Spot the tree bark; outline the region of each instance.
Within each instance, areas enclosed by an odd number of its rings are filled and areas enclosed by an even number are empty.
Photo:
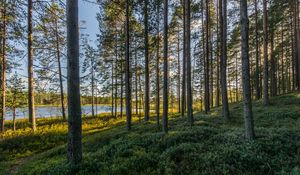
[[[177,48],[177,64],[178,62],[177,69],[178,67],[177,71],[178,75],[177,76],[177,91],[178,107],[178,113],[181,113],[181,96],[180,98],[181,92],[180,88],[181,78],[180,80],[181,76],[181,72],[180,59],[180,33],[178,28],[178,33]]]
[[[271,65],[270,70],[270,93],[272,97],[273,95],[273,98],[276,94],[277,87],[276,80],[276,64],[274,56],[274,33],[271,33],[270,38],[271,39],[270,46],[270,61]]]
[[[217,67],[216,84],[216,106],[219,107],[220,105],[220,61],[217,59],[221,57],[220,52],[220,33],[219,29],[220,25],[220,15],[221,14],[217,13],[217,30],[216,28],[217,32],[217,49],[216,54],[217,62],[216,60]],[[217,11],[220,7],[220,2],[217,1]]]
[[[114,60],[112,60],[111,69],[111,107],[112,105],[111,110],[111,116],[114,117],[114,73],[115,75],[114,70]]]
[[[181,99],[181,116],[184,117],[186,110],[186,47],[186,35],[185,37],[186,29],[186,22],[185,13],[186,9],[184,0],[183,1],[183,53],[182,60],[183,58],[182,65],[182,89],[181,94],[182,92]]]
[[[135,114],[138,115],[139,113],[139,108],[138,104],[139,106],[138,101],[139,103],[138,94],[138,68],[137,63],[138,65],[137,60],[137,50],[136,41],[134,41],[134,46],[135,50],[134,55],[134,62],[135,66],[134,64],[135,74],[135,109],[136,107],[135,112]]]
[[[204,65],[205,73],[205,92],[204,98],[205,108],[205,113],[208,113],[210,110],[210,98],[209,91],[210,93],[209,86],[209,54],[210,56],[209,47],[209,15],[210,17],[209,10],[209,0],[206,0],[206,50],[205,67]]]
[[[268,23],[267,6],[267,1],[265,0],[263,0],[263,24],[264,42],[264,75],[263,92],[263,104],[266,106],[270,105],[269,104],[269,97],[268,90],[269,92],[268,81],[269,77],[268,72],[269,71],[268,68]]]
[[[156,120],[157,126],[159,126],[160,114],[160,66],[159,68],[160,64],[160,27],[159,29],[160,25],[160,1],[157,1],[157,35],[156,52]]]
[[[68,0],[67,3],[67,55],[68,61],[67,65],[68,69],[68,82],[67,80],[68,86],[68,159],[71,164],[76,165],[80,163],[82,159],[82,141],[81,143],[82,135],[82,125],[81,114],[80,91],[80,86],[79,63],[79,38],[78,15],[78,0]]]
[[[236,85],[235,89],[236,91],[236,102],[240,101],[239,100],[238,85],[238,56],[236,56],[235,63],[235,79],[236,83],[235,81]]]
[[[163,127],[163,131],[164,133],[168,133],[168,0],[164,0],[164,28],[163,32],[164,36],[164,42],[163,46],[164,56],[164,77],[163,96],[163,121],[162,119]]]
[[[13,131],[16,131],[16,108],[13,108]]]
[[[255,79],[256,99],[259,100],[261,96],[260,81],[260,71],[259,67],[260,57],[259,40],[258,25],[258,4],[257,0],[255,0],[255,51],[256,49],[255,54],[256,61],[255,64],[256,68],[255,69]]]
[[[229,120],[229,110],[227,88],[227,0],[220,0],[219,6],[220,26],[221,30],[220,28],[221,50],[220,67],[221,71],[220,76],[221,74],[221,83],[222,103],[222,113],[223,117],[227,120]]]
[[[66,120],[65,108],[64,101],[63,83],[62,72],[61,65],[60,48],[59,40],[58,29],[57,19],[55,19],[55,27],[56,43],[56,49],[58,65],[59,76],[60,90],[60,94],[61,106],[63,119]]]
[[[128,131],[131,130],[131,92],[130,73],[130,42],[129,23],[129,0],[126,0],[126,52],[125,73],[125,82],[126,100],[126,127]]]
[[[145,121],[149,121],[149,109],[150,105],[149,96],[149,52],[148,29],[148,0],[144,0],[144,27],[145,47],[145,99],[144,103],[145,109],[144,113]]]
[[[0,43],[2,40],[2,49],[1,47],[2,53],[1,53],[2,58],[1,63],[2,61],[1,72],[1,87],[2,93],[1,98],[1,108],[2,106],[1,112],[0,131],[0,132],[4,132],[5,130],[5,120],[6,102],[6,63],[6,37],[7,33],[6,14],[6,1],[5,1],[3,6],[3,10],[2,14],[3,18],[3,28],[1,32],[0,30],[0,33],[3,32],[1,38]]]
[[[190,0],[185,0],[185,6],[186,8],[185,13],[186,31],[185,35],[186,41],[186,48],[185,46],[186,54],[186,65],[187,73],[186,71],[187,77],[187,103],[188,119],[191,126],[194,124],[193,111],[192,87],[191,82],[191,42],[190,37],[191,39],[191,28],[190,13]]]
[[[91,77],[92,75],[91,80],[91,86],[92,100],[92,117],[95,117],[95,112],[94,108],[95,102],[94,87],[95,89],[94,84],[94,80],[95,82],[94,77],[94,58],[91,58]]]
[[[123,85],[124,87],[123,80],[124,82],[123,78],[124,76],[123,75],[123,70],[124,72],[123,67],[123,59],[121,62],[121,88],[120,97],[121,95],[120,100],[120,110],[121,114],[120,117],[123,118]]]
[[[32,54],[33,56],[32,47],[32,6],[32,0],[28,0],[28,41],[28,98],[29,116],[29,122],[31,123],[31,127],[34,132],[36,129],[35,106],[34,101],[34,90],[33,69],[33,59]]]
[[[242,48],[242,74],[243,86],[244,106],[244,113],[245,131],[245,135],[246,139],[251,140],[253,140],[255,136],[254,131],[254,126],[252,109],[251,92],[250,81],[249,60],[249,22],[247,8],[247,0],[241,0],[240,3],[241,23]]]

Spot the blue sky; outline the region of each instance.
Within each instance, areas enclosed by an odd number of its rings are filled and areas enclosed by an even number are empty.
[[[99,10],[99,6],[95,4],[89,3],[85,1],[81,0],[79,0],[79,20],[82,21],[86,21],[85,28],[80,32],[91,35],[90,36],[89,39],[91,40],[95,40],[96,38],[96,34],[99,33],[98,27],[98,23],[96,19],[96,15]]]

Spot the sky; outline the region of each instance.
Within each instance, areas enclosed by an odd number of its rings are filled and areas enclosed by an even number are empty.
[[[84,26],[85,29],[83,29],[82,28],[81,33],[88,34],[90,40],[96,40],[96,34],[99,33],[98,27],[98,23],[96,19],[96,15],[99,10],[99,6],[95,4],[87,2],[83,0],[80,0],[79,3],[79,21],[85,21],[86,23]]]
[[[96,36],[98,32],[99,34],[98,26],[98,22],[96,19],[96,15],[99,10],[99,6],[95,4],[90,3],[83,0],[79,0],[79,22],[84,21],[86,22],[84,26],[84,29],[81,29],[80,33],[87,34],[89,35],[89,40],[95,41],[97,39]],[[24,80],[24,82],[27,82],[27,57],[23,57],[26,59],[22,59],[21,68],[21,70],[16,70],[21,76]],[[66,67],[66,63],[65,59],[62,63],[62,67]],[[66,75],[66,71],[67,70],[63,69],[63,74]],[[93,42],[89,43],[91,44],[95,46],[95,43]],[[24,49],[26,52],[26,45],[24,48],[22,47],[21,49]]]

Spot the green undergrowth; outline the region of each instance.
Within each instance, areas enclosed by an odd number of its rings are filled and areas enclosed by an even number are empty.
[[[190,127],[186,118],[175,116],[169,120],[169,133],[165,135],[161,131],[161,127],[157,127],[154,119],[149,122],[135,122],[131,132],[126,132],[124,125],[124,120],[117,120],[108,122],[106,127],[101,127],[103,121],[99,119],[86,119],[87,128],[84,132],[83,145],[83,151],[84,159],[82,164],[74,167],[67,164],[65,139],[61,139],[61,145],[46,151],[41,151],[19,168],[18,174],[124,174],[241,174],[245,175],[260,174],[289,174],[296,175],[300,174],[300,94],[290,94],[282,96],[271,98],[271,106],[263,107],[260,101],[255,102],[253,106],[255,121],[256,141],[245,141],[244,135],[242,103],[230,104],[231,118],[229,122],[225,122],[220,115],[222,108],[213,108],[210,114],[195,113],[195,125]],[[53,128],[53,132],[61,132],[65,134],[57,133],[57,137],[66,137],[66,127],[63,132]],[[6,151],[5,144],[5,140],[0,142],[0,149]],[[21,139],[16,135],[13,140]],[[43,127],[51,127],[48,123]],[[33,142],[40,142],[33,138]],[[10,155],[16,159],[19,157]]]

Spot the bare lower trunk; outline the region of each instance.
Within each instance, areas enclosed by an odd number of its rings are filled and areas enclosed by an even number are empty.
[[[243,86],[244,106],[244,111],[245,131],[245,135],[246,139],[251,140],[253,140],[255,136],[254,131],[254,126],[252,109],[251,92],[250,85],[249,56],[249,23],[247,9],[247,0],[241,0],[240,13],[241,11],[241,26],[242,46],[242,74]]]
[[[16,131],[16,108],[13,108],[13,131]]]
[[[59,42],[58,27],[57,21],[55,18],[55,27],[56,43],[56,49],[58,65],[59,78],[60,88],[60,94],[61,106],[63,119],[66,120],[65,108],[64,101],[63,83],[62,74],[61,65],[60,48]]]
[[[194,123],[193,113],[193,109],[192,105],[193,105],[191,79],[191,45],[190,47],[191,42],[190,37],[191,39],[191,31],[190,26],[191,28],[190,15],[190,0],[185,0],[185,4],[186,10],[185,9],[186,27],[186,31],[185,35],[186,41],[186,48],[185,46],[186,52],[186,56],[187,80],[187,101],[188,117],[191,127]]]
[[[79,38],[78,15],[78,0],[68,0],[67,3],[67,55],[68,61],[67,65],[68,71],[68,82],[67,80],[68,86],[68,158],[69,162],[75,165],[79,164],[82,159],[82,144],[81,140],[82,136],[82,127],[80,97],[80,86],[79,63]]]
[[[263,92],[263,103],[265,106],[269,105],[268,82],[269,75],[268,74],[268,30],[267,25],[268,27],[267,7],[267,1],[265,0],[263,0],[263,21],[264,45],[264,75]]]
[[[112,105],[111,110],[111,116],[114,117],[114,63],[112,60],[111,70],[112,69],[111,73],[112,71],[111,76],[111,107]]]
[[[28,0],[28,95],[29,119],[30,124],[31,122],[31,127],[34,132],[36,129],[35,106],[34,103],[34,89],[33,70],[33,66],[32,47],[32,40],[33,42],[32,35],[32,0]]]
[[[144,34],[145,38],[145,104],[144,102],[145,109],[144,113],[145,117],[145,121],[149,121],[149,109],[150,105],[149,94],[149,56],[148,31],[148,0],[144,0],[144,24],[145,30],[144,28],[145,36]]]
[[[121,63],[121,88],[120,97],[121,95],[120,100],[120,114],[121,112],[120,117],[123,118],[123,85],[124,87],[123,80],[123,60]]]
[[[210,18],[209,9],[209,0],[206,0],[206,54],[204,70],[205,70],[205,86],[204,99],[205,111],[207,114],[210,110],[210,98],[209,91],[210,93],[209,86],[209,58],[210,54],[209,49],[209,16]]]
[[[157,36],[156,53],[156,122],[158,127],[159,125],[160,121],[160,66],[160,36],[159,31],[160,19],[159,21],[160,15],[160,6],[158,1],[157,8]]]
[[[186,110],[186,47],[185,49],[186,43],[186,35],[185,37],[186,29],[186,23],[185,12],[186,8],[185,7],[185,3],[183,3],[183,50],[182,71],[182,89],[181,94],[182,92],[181,99],[181,116],[184,117]]]
[[[164,36],[164,42],[163,46],[164,54],[164,77],[163,96],[163,121],[162,119],[163,127],[163,132],[166,133],[168,132],[168,0],[164,0],[164,28],[163,32]]]
[[[255,47],[256,51],[255,56],[256,60],[255,65],[256,66],[255,71],[255,85],[256,93],[255,95],[257,100],[260,99],[261,95],[260,82],[260,76],[259,63],[260,55],[259,44],[258,21],[258,4],[257,0],[255,0]]]
[[[92,57],[91,64],[91,72],[92,76],[91,81],[91,85],[92,99],[92,117],[96,116],[95,115],[94,106],[95,102],[94,87],[95,89],[94,84],[94,61]]]
[[[126,0],[126,53],[125,72],[125,82],[126,100],[126,126],[127,130],[131,130],[131,92],[130,73],[130,40],[129,25],[130,21],[129,20],[129,0]]]
[[[181,99],[180,94],[181,96],[180,92],[181,93],[180,87],[181,83],[180,85],[181,81],[180,80],[181,76],[181,72],[180,59],[180,34],[178,29],[178,34],[177,49],[177,64],[178,62],[177,69],[178,73],[177,77],[178,75],[177,80],[177,93],[178,109],[178,113],[181,113]]]
[[[220,22],[221,30],[220,28],[221,50],[221,58],[220,62],[221,76],[221,84],[222,102],[222,113],[223,117],[227,120],[229,120],[229,110],[227,88],[227,0],[220,0],[219,3]]]
[[[2,12],[3,22],[3,26],[2,31],[0,30],[1,35],[1,39],[0,41],[2,45],[1,48],[2,53],[1,58],[2,56],[1,63],[2,61],[1,70],[1,92],[2,90],[1,99],[2,97],[1,102],[1,112],[0,128],[0,132],[4,132],[5,130],[5,120],[6,102],[6,32],[7,34],[6,29],[7,29],[6,22],[6,2],[5,0],[3,7],[4,7]]]
[[[271,33],[270,51],[270,75],[271,73],[270,78],[270,92],[271,96],[275,96],[277,92],[275,91],[277,91],[276,78],[276,64],[274,56],[274,35],[275,34]]]

